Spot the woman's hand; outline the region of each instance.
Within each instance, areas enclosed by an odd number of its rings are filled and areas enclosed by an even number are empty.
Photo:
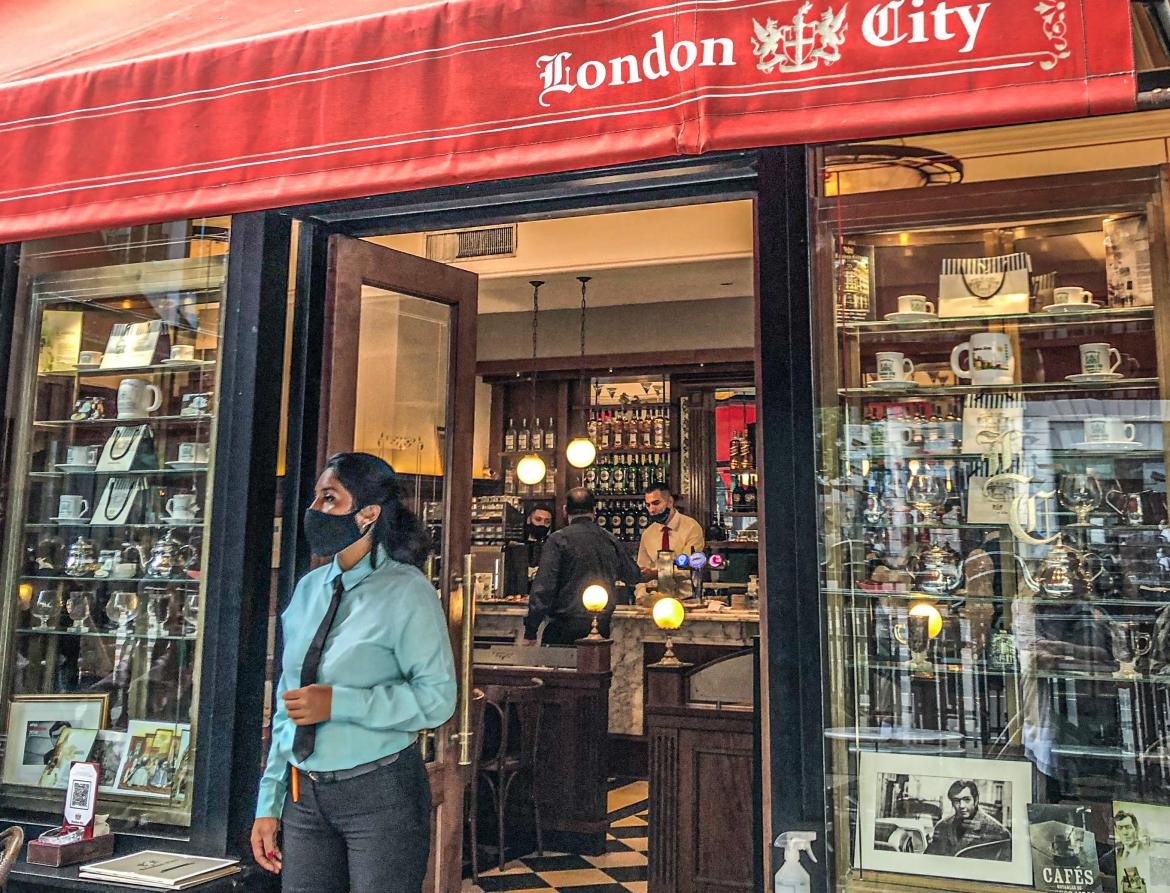
[[[269,817],[261,817],[255,819],[251,834],[251,843],[252,851],[255,861],[262,867],[272,873],[280,873],[282,856],[276,842],[277,834],[279,830],[279,819]]]
[[[297,726],[317,724],[328,720],[331,716],[332,687],[327,685],[315,684],[301,688],[287,691],[282,694],[288,716]]]

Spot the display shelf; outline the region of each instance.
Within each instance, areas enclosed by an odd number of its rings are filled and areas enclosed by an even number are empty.
[[[1053,607],[1065,607],[1081,605],[1113,607],[1148,608],[1154,610],[1160,610],[1170,603],[1170,597],[1165,601],[1134,598],[1105,598],[1094,595],[1087,599],[1063,599],[1047,598],[1037,595],[975,595],[958,592],[947,595],[930,595],[919,590],[895,591],[878,591],[861,588],[835,587],[821,587],[826,595],[869,600],[895,599],[910,602],[928,602],[941,606],[949,606],[964,602],[978,604],[1001,605],[1005,604]]]
[[[1103,326],[1152,321],[1154,317],[1153,307],[1087,309],[1079,312],[1044,312],[987,316],[940,317],[935,320],[903,322],[882,320],[841,324],[839,329],[848,335],[861,336],[875,335],[882,336],[897,335],[950,334],[960,332],[977,332],[986,330],[991,326],[1009,326],[1023,330],[1078,326]]]
[[[623,410],[621,411],[644,409],[648,408],[655,409],[665,409],[669,410],[673,404],[669,402],[653,401],[644,401],[640,400],[637,402],[629,401],[625,403],[616,402],[612,403],[591,403],[587,404],[587,408],[591,410]]]
[[[1092,392],[1097,393],[1116,391],[1157,390],[1159,386],[1158,378],[1133,378],[1087,386],[1083,383],[1065,382],[1047,382],[1017,383],[997,385],[969,385],[923,386],[913,388],[863,387],[847,387],[838,389],[837,393],[844,397],[866,396],[883,398],[887,400],[894,398],[912,398],[916,396],[938,396],[992,393],[1006,393],[1019,392],[1031,394],[1046,393]]]
[[[759,513],[758,511],[747,511],[742,510],[738,511],[725,511],[721,512],[722,517],[749,517],[753,518],[758,517]]]
[[[928,675],[913,671],[906,660],[866,658],[861,660],[846,658],[848,664],[854,668],[907,673],[913,679],[930,684],[948,676],[971,674],[985,678],[1026,679],[1103,683],[1126,686],[1141,682],[1155,682],[1163,684],[1170,682],[1170,675],[1137,673],[1133,676],[1123,678],[1114,676],[1114,670],[1104,668],[1094,671],[1078,669],[1028,669],[992,666],[980,661],[965,661],[933,656],[929,658],[935,669]]]
[[[181,423],[196,425],[213,421],[215,416],[210,414],[191,415],[153,416],[129,419],[120,419],[116,418],[77,420],[68,419],[56,420],[37,420],[33,422],[34,427],[41,429],[49,429],[79,427],[87,427],[96,428],[112,426],[134,426],[161,423],[170,427],[179,427]]]
[[[34,636],[69,636],[94,639],[107,639],[114,640],[118,638],[118,631],[106,630],[90,630],[76,631],[71,629],[26,627],[13,630],[17,635]],[[197,636],[193,633],[189,635],[161,634],[152,635],[147,632],[134,631],[125,633],[124,640],[145,640],[162,641],[193,642]]]
[[[119,524],[110,524],[94,525],[85,519],[80,519],[73,522],[35,522],[24,525],[26,530],[83,529],[102,530],[145,530],[168,529],[201,529],[205,523],[205,519],[194,519],[189,523],[182,524],[159,521],[151,523]]]
[[[598,455],[617,455],[621,454],[644,455],[654,454],[663,455],[668,455],[675,451],[669,447],[609,447],[603,448],[599,447],[597,450]]]
[[[891,445],[887,448],[873,447],[868,450],[854,449],[841,453],[841,458],[856,461],[867,459],[872,462],[882,462],[906,460],[916,460],[928,464],[934,461],[984,461],[989,457],[982,453],[907,451],[896,445]],[[1063,460],[1078,459],[1086,461],[1097,461],[1103,458],[1114,459],[1145,460],[1152,458],[1164,458],[1166,454],[1164,450],[1157,449],[1096,451],[1062,448],[1029,451],[1029,460],[1040,466],[1045,464],[1040,460],[1044,457]]]
[[[81,367],[71,370],[56,370],[38,373],[38,378],[47,378],[52,377],[65,379],[120,378],[129,375],[158,375],[168,373],[181,373],[188,374],[214,370],[217,365],[216,360],[205,360],[176,363],[161,363],[112,369],[105,369],[89,367]]]
[[[57,479],[69,477],[86,477],[109,476],[126,477],[130,476],[139,477],[145,476],[166,477],[198,475],[204,475],[209,473],[209,468],[205,466],[201,468],[181,469],[138,469],[127,471],[98,471],[94,469],[82,471],[39,471],[29,472],[29,479]]]
[[[178,577],[144,577],[124,578],[102,577],[45,576],[33,575],[23,575],[18,578],[23,582],[64,582],[80,584],[133,585],[142,584],[171,585],[188,587],[201,585],[201,579]]]

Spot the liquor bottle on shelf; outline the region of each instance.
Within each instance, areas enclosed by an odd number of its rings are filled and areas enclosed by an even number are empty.
[[[732,492],[732,512],[740,512],[744,511],[746,500],[746,491],[737,473],[735,477],[735,485]]]
[[[504,491],[505,495],[517,495],[517,480],[513,472],[512,464],[504,461],[502,469],[504,480]]]
[[[544,432],[539,418],[534,418],[533,425],[530,431],[529,440],[532,450],[542,450],[544,446]]]
[[[744,490],[744,510],[751,512],[756,511],[758,506],[758,493],[755,481],[755,475],[751,475],[748,483]]]
[[[606,414],[598,412],[598,417],[597,424],[600,440],[597,444],[600,449],[607,450],[612,447],[612,430],[608,422]]]
[[[602,460],[597,463],[597,489],[600,494],[609,494],[611,491],[611,469],[609,464],[608,457],[602,457]]]
[[[653,447],[653,421],[649,410],[642,410],[640,414],[639,424],[639,438],[640,446],[644,449],[649,449]]]
[[[597,410],[591,410],[587,424],[587,434],[589,439],[595,446],[599,446],[598,433]]]
[[[614,463],[611,472],[611,481],[612,491],[616,494],[626,494],[626,471],[624,458],[624,454],[618,454],[614,459]]]
[[[517,450],[517,432],[514,424],[513,419],[509,418],[507,428],[504,435],[504,450],[509,452]]]
[[[517,451],[526,451],[530,449],[530,433],[527,418],[523,418],[521,427],[517,430],[516,447]]]
[[[596,523],[603,529],[608,529],[610,518],[608,508],[608,504],[604,501],[599,501],[597,505],[596,516]]]
[[[655,449],[667,449],[669,446],[668,417],[661,410],[654,416],[653,423],[653,445]]]
[[[627,411],[625,415],[625,441],[627,449],[638,449],[640,442],[640,426],[637,417],[633,411]]]
[[[610,444],[613,449],[621,449],[625,441],[625,429],[621,417],[616,413],[611,413],[609,422],[610,430]]]
[[[625,509],[623,516],[623,538],[630,541],[634,540],[636,533],[636,518],[632,504],[628,504]]]
[[[551,451],[556,449],[557,441],[554,420],[550,416],[544,435],[544,449]]]

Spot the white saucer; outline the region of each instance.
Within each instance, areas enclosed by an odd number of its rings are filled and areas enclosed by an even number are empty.
[[[160,361],[160,365],[177,366],[201,366],[208,365],[209,361],[197,359],[186,360],[170,358],[166,358]]]
[[[1100,309],[1102,305],[1092,302],[1055,304],[1044,307],[1042,312],[1051,313],[1069,313],[1086,312],[1096,309]]]
[[[195,471],[207,469],[209,462],[191,462],[167,461],[165,464],[170,468],[177,471]]]
[[[62,463],[58,463],[53,466],[60,471],[68,473],[88,473],[96,471],[96,465]]]
[[[56,516],[49,519],[51,522],[68,526],[89,526],[92,521],[88,518],[64,517]]]
[[[925,312],[893,312],[885,315],[884,320],[892,322],[936,321],[940,318],[936,314]]]
[[[875,381],[868,384],[868,388],[875,390],[912,390],[920,387],[919,382],[903,380],[904,381]]]
[[[171,516],[165,516],[160,519],[165,525],[183,527],[195,526],[202,523],[195,515],[180,518]]]
[[[101,370],[101,364],[77,364],[75,367],[75,371],[82,372]]]
[[[1106,441],[1104,442],[1080,442],[1072,444],[1073,449],[1088,451],[1115,452],[1124,452],[1142,449],[1144,445],[1140,442],[1134,441],[1124,441],[1112,442]]]
[[[1122,373],[1110,372],[1103,373],[1085,373],[1068,375],[1065,377],[1067,381],[1084,384],[1107,383],[1125,378]]]

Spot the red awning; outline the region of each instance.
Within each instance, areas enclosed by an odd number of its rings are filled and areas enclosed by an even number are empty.
[[[0,241],[123,225],[737,148],[873,137],[1124,111],[1135,107],[1135,90],[1128,4],[1117,0],[753,0],[444,0],[348,0],[295,4],[285,0],[86,0],[7,4],[0,26]]]

